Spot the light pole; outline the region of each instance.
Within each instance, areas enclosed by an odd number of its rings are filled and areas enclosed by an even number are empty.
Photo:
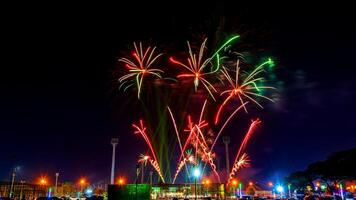
[[[21,180],[20,183],[21,181],[20,195],[20,200],[22,200],[23,188],[25,181]]]
[[[150,174],[150,185],[152,185],[152,181],[153,171],[150,171],[149,176]]]
[[[59,172],[55,173],[55,196],[57,196],[57,195],[58,189],[57,191],[58,185],[58,181],[59,173],[57,173]]]
[[[111,142],[113,148],[112,157],[111,175],[110,184],[114,184],[114,180],[115,166],[115,152],[116,146],[118,143],[118,138],[113,138],[112,137]]]
[[[195,180],[194,178],[195,182],[194,180],[195,188],[195,200],[197,200],[197,179],[199,178],[200,174],[201,173],[199,168],[196,167],[193,172],[193,173]]]
[[[237,184],[238,184],[237,180],[233,180],[232,182],[233,188],[233,195],[236,196],[236,192]]]
[[[86,184],[86,182],[85,178],[81,178],[79,182],[80,188],[80,193],[82,194],[83,191]]]
[[[40,186],[41,184],[43,191],[44,189],[44,193],[45,195],[43,196],[46,196],[47,190],[46,186],[47,182],[47,181],[43,176],[40,180]]]
[[[12,198],[13,194],[13,188],[16,174],[15,169],[14,169],[12,173],[12,180],[10,188],[9,197]]]
[[[230,166],[229,157],[228,146],[230,142],[230,137],[228,136],[224,136],[223,138],[223,142],[225,145],[226,162],[226,171],[227,177],[230,172]]]
[[[141,183],[144,183],[144,167],[146,166],[147,162],[150,158],[149,156],[145,155],[141,155],[141,157],[139,161],[140,163],[141,161]]]
[[[239,186],[239,195],[241,199],[242,197],[242,183],[240,181]]]
[[[135,200],[137,200],[138,195],[137,194],[138,191],[137,186],[138,182],[138,178],[140,171],[140,167],[138,163],[136,166],[136,173],[135,188]]]
[[[280,193],[280,198],[281,198],[284,191],[284,189],[280,184],[279,187],[278,185],[276,189],[277,191],[278,192]]]

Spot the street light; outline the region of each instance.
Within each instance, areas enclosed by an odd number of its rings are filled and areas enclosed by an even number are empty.
[[[84,178],[81,178],[80,181],[80,185],[85,185],[86,182]]]
[[[16,173],[20,168],[18,165],[17,167],[13,168],[12,177],[11,188],[10,186],[9,197],[11,198],[13,196],[13,192],[14,184]]]
[[[11,199],[13,195],[13,191],[15,176],[16,176],[15,169],[12,173],[12,180],[10,190],[9,196]]]
[[[268,182],[268,186],[271,187],[273,187],[273,183],[272,182]]]
[[[115,168],[115,152],[116,146],[118,143],[118,138],[113,138],[112,137],[111,142],[113,148],[112,157],[111,175],[110,184],[114,184],[114,180]]]
[[[234,197],[236,195],[236,191],[238,183],[239,182],[235,179],[233,179],[232,182],[233,187],[233,191]]]
[[[20,200],[22,199],[23,189],[23,188],[25,181],[21,180],[20,183],[21,183],[20,194]]]
[[[120,186],[124,184],[125,182],[125,180],[123,178],[119,178],[118,182]]]
[[[86,179],[82,177],[82,179],[81,177],[79,181],[80,189],[80,194],[82,194],[84,187],[87,183]]]
[[[57,173],[59,172],[55,173],[55,191],[54,192],[56,197],[58,190],[57,192],[58,185],[58,181],[59,173]]]
[[[239,186],[239,195],[241,199],[242,197],[242,183],[240,181]]]
[[[41,177],[39,182],[41,186],[45,193],[46,196],[47,191],[46,184],[47,186],[47,181],[45,177]]]
[[[284,192],[284,190],[283,186],[280,185],[276,187],[277,192],[281,193],[280,194],[280,198],[281,197],[283,192]]]
[[[283,187],[279,185],[280,186],[277,186],[276,190],[280,193],[281,193],[285,190],[284,189]]]
[[[209,194],[209,187],[210,183],[211,183],[209,179],[206,179],[202,181],[202,183],[205,187],[205,192],[204,190],[205,195]]]
[[[194,180],[195,186],[195,200],[197,200],[197,180],[199,177],[201,173],[199,168],[195,167],[197,168],[194,168],[193,173],[193,175],[195,179],[194,178],[195,182]]]

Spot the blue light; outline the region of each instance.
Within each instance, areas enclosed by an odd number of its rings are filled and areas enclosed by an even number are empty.
[[[194,177],[197,178],[199,177],[201,173],[199,168],[195,168],[193,172]]]
[[[279,193],[283,193],[284,189],[283,187],[279,185],[279,186],[276,187],[276,189]]]
[[[93,190],[89,188],[88,189],[87,188],[85,192],[87,195],[91,195],[93,192]]]

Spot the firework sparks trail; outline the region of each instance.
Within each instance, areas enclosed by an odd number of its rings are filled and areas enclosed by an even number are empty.
[[[215,98],[212,92],[212,91],[217,92],[217,91],[211,83],[206,79],[206,75],[211,74],[217,72],[220,66],[219,62],[220,58],[218,53],[225,47],[234,40],[240,37],[238,36],[234,36],[222,45],[212,56],[208,58],[203,61],[204,51],[206,47],[206,43],[207,39],[204,40],[200,47],[198,58],[197,57],[192,51],[189,41],[187,43],[189,51],[189,56],[187,59],[188,64],[185,64],[181,62],[176,60],[172,57],[170,57],[170,61],[173,63],[183,67],[184,68],[190,72],[187,73],[180,74],[176,77],[178,78],[193,78],[194,87],[196,92],[200,82],[201,82],[212,98],[215,102]],[[213,65],[211,60],[215,58],[216,57],[217,58],[217,62],[218,64],[215,70],[208,72],[204,72],[205,68],[210,65]]]
[[[175,179],[178,175],[177,173],[179,173],[184,166],[185,166],[187,170],[187,162],[192,163],[194,165],[196,165],[194,156],[189,154],[191,154],[191,152],[187,152],[187,156],[182,160],[179,162],[175,176]],[[175,180],[174,178],[173,182],[174,184]],[[187,173],[188,175],[189,178],[189,173]]]
[[[179,168],[179,166],[182,161],[184,154],[185,151],[188,145],[191,141],[192,137],[195,136],[194,131],[195,131],[195,127],[197,127],[200,129],[205,127],[209,124],[204,121],[206,120],[202,120],[202,118],[205,108],[207,101],[208,100],[205,100],[202,108],[200,113],[199,122],[198,124],[194,126],[190,116],[188,116],[188,128],[183,131],[188,132],[189,132],[189,134],[187,139],[185,142],[183,147],[181,147],[181,154],[179,158],[178,165],[175,176],[174,175],[173,183],[174,183],[178,175],[181,170],[181,168]],[[174,124],[176,124],[172,113],[169,108],[168,108]],[[178,139],[179,137],[180,139],[179,134],[176,128],[176,125],[174,125],[175,127],[175,129]],[[187,167],[186,169],[189,175],[189,173]]]
[[[219,137],[223,131],[225,127],[233,117],[241,108],[247,104],[248,104],[248,100],[247,102],[243,102],[245,103],[241,105],[236,109],[235,110],[228,118],[220,129],[211,146],[210,151],[213,152],[213,148],[214,148],[217,141]],[[205,164],[202,171],[204,172],[202,173],[204,173],[206,166],[206,164]]]
[[[135,124],[132,124],[132,125],[135,129],[135,134],[140,134],[144,139],[149,148],[154,159],[150,159],[150,162],[155,169],[159,175],[163,183],[165,182],[160,169],[156,155],[152,145],[146,133],[147,128],[144,126],[143,121],[144,120],[140,120],[140,122],[139,126]]]
[[[234,164],[231,172],[229,175],[229,177],[227,183],[229,185],[231,181],[235,175],[235,174],[239,169],[243,168],[248,167],[250,163],[249,163],[250,161],[248,156],[245,152]]]
[[[214,164],[213,155],[212,151],[209,150],[207,143],[203,134],[201,130],[197,125],[196,128],[196,129],[198,133],[197,139],[200,134],[201,140],[198,139],[198,143],[200,144],[202,151],[203,149],[203,154],[205,158],[207,164],[208,162],[210,166],[211,166],[211,168],[218,179],[219,184],[220,182],[220,177],[217,171],[216,170],[216,165]]]
[[[251,121],[251,123],[249,129],[246,134],[240,146],[235,159],[233,167],[229,176],[228,183],[230,182],[231,178],[235,175],[236,171],[242,167],[245,167],[248,163],[249,162],[248,158],[246,154],[243,154],[240,158],[240,156],[242,152],[245,148],[254,131],[258,125],[262,122],[258,119]]]
[[[178,163],[181,163],[182,159],[184,155],[184,152],[192,138],[192,136],[194,136],[195,127],[190,116],[188,116],[188,128],[183,131],[188,132],[189,132],[188,138],[187,139],[184,144],[184,145],[181,149],[181,156],[180,154],[179,159]],[[201,129],[209,124],[204,121],[206,120],[202,120],[203,115],[205,108],[207,100],[205,100],[202,108],[200,113],[199,122],[197,126],[195,126]],[[176,176],[173,179],[173,183],[174,183],[180,171],[179,167],[176,172]],[[176,124],[172,113],[169,108],[169,111],[171,115],[173,123]],[[175,125],[175,128],[178,139],[180,140],[179,134],[176,128],[177,126]],[[187,171],[189,170],[186,167]]]
[[[150,48],[152,47],[149,47],[144,51],[142,47],[142,43],[140,41],[139,45],[139,49],[136,44],[135,42],[134,44],[135,52],[132,54],[135,60],[131,60],[127,58],[122,58],[118,60],[124,63],[127,69],[128,67],[129,73],[119,78],[119,82],[121,83],[120,87],[121,89],[121,86],[127,83],[131,83],[123,90],[125,90],[133,85],[135,84],[130,82],[134,81],[136,84],[138,92],[137,93],[138,99],[140,99],[140,95],[144,76],[151,75],[161,78],[161,74],[159,73],[164,73],[163,70],[158,69],[150,67],[152,66],[152,64],[163,54],[154,55],[154,54],[156,47]],[[130,79],[134,77],[134,80]]]
[[[205,127],[209,124],[202,120],[199,124],[195,125],[194,125],[192,121],[190,116],[188,116],[188,128],[183,131],[188,132],[189,132],[189,134],[187,140],[186,139],[185,143],[183,147],[183,150],[179,158],[178,164],[179,162],[180,164],[182,160],[184,155],[184,152],[194,136],[197,137],[196,132],[195,134],[196,128],[197,127],[201,128],[200,129]],[[174,177],[173,182],[174,183],[181,169],[182,168],[177,168],[176,173]]]
[[[183,156],[184,152],[180,138],[176,123],[175,119],[171,110],[168,105],[167,108],[171,117],[174,127],[175,131],[178,141],[181,152],[181,156],[182,154]],[[179,172],[184,165],[189,178],[189,171],[186,165],[185,165],[186,159],[183,159],[180,163],[179,161],[178,169],[177,172],[178,170]],[[182,164],[183,162],[183,165]]]
[[[239,60],[237,60],[236,65],[236,69],[235,80],[231,77],[227,69],[223,66],[221,71],[224,76],[228,82],[231,88],[222,92],[221,92],[220,96],[227,94],[229,95],[227,97],[220,106],[217,113],[215,117],[215,124],[219,123],[219,118],[224,106],[232,99],[237,99],[242,105],[244,102],[243,98],[246,98],[254,103],[263,109],[263,106],[256,100],[252,97],[260,97],[268,100],[272,102],[275,101],[266,96],[256,93],[262,89],[275,89],[274,87],[266,86],[258,86],[258,82],[259,83],[265,79],[262,77],[255,77],[266,70],[262,69],[267,65],[271,66],[275,65],[271,59],[268,60],[256,67],[252,72],[248,74],[246,78],[240,81],[239,76],[240,78],[240,73]],[[247,109],[245,105],[244,108],[245,112],[247,113]]]
[[[238,111],[242,108],[247,104],[250,102],[247,101],[245,102],[236,109],[235,110],[228,118],[223,125],[217,135],[211,147],[211,149],[212,151],[220,135],[221,134],[225,127],[228,123]]]

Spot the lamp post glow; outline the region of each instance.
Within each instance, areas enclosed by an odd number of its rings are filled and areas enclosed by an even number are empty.
[[[276,190],[278,190],[276,191],[280,193],[280,197],[282,197],[282,193],[284,192],[284,188],[280,185],[278,186],[277,186]]]
[[[79,181],[80,188],[80,192],[79,193],[77,193],[81,195],[83,192],[85,185],[86,187],[87,182],[85,178],[81,178]]]
[[[233,187],[232,188],[234,196],[236,195],[237,185],[238,185],[238,181],[234,179],[233,181],[232,179],[232,183]]]
[[[194,168],[193,175],[195,179],[194,178],[195,182],[195,200],[197,200],[197,180],[201,174],[200,169],[198,168]]]
[[[47,186],[46,188],[47,182],[47,181],[45,177],[41,177],[40,180],[40,184],[42,188],[45,192],[44,196],[45,195],[46,197],[47,190]]]

